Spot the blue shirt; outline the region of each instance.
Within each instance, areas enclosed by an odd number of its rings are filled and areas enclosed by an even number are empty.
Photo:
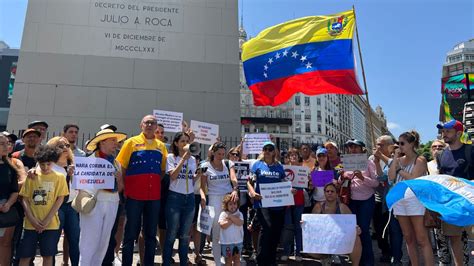
[[[281,182],[285,181],[285,172],[282,164],[278,163],[278,162],[271,165],[267,165],[264,161],[260,160],[254,163],[252,167],[251,172],[254,176],[256,185],[255,190],[256,193],[260,193],[260,184],[264,184]],[[260,200],[254,200],[254,208],[261,208],[262,206]],[[284,207],[273,207],[270,209],[281,209]]]

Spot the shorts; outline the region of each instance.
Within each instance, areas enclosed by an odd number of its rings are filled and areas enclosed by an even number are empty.
[[[441,228],[444,236],[462,236],[462,234],[465,229],[464,227],[460,227],[455,225],[449,224],[443,221],[441,221]]]
[[[193,224],[196,224],[197,222],[197,220],[199,212],[199,207],[201,202],[201,198],[200,195],[196,194],[195,195],[195,210],[193,220]]]
[[[397,216],[423,216],[425,212],[425,208],[423,204],[418,200],[413,192],[410,188],[407,188],[406,192],[405,193],[405,198],[404,198],[396,203],[393,207],[393,214]]]
[[[60,235],[60,230],[46,230],[41,233],[39,233],[34,230],[30,230],[24,229],[21,237],[17,254],[19,258],[30,258],[36,256],[36,250],[37,244],[39,241],[40,254],[44,257],[55,256],[57,252],[57,246],[59,241]]]
[[[242,253],[243,243],[241,242],[242,243],[232,244],[221,244],[221,255],[226,258],[230,258],[234,256],[235,255],[239,255],[239,257]]]

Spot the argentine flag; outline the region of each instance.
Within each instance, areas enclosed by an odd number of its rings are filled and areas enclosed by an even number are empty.
[[[397,202],[407,197],[405,192],[409,188],[413,191],[418,200],[429,210],[439,213],[442,216],[439,218],[447,223],[459,226],[466,226],[474,224],[474,182],[468,180],[447,175],[427,175],[411,180],[403,181],[396,184],[389,192],[386,197],[386,201],[389,209],[392,209]]]

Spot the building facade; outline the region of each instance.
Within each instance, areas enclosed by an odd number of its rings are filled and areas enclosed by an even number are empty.
[[[0,132],[6,129],[10,107],[10,103],[14,87],[16,75],[17,64],[18,60],[19,50],[17,49],[12,49],[4,42],[0,40]]]

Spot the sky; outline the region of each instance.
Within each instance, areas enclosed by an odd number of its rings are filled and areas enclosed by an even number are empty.
[[[374,109],[378,104],[382,107],[387,118],[389,129],[396,136],[405,131],[415,129],[420,133],[423,143],[436,138],[437,131],[435,126],[439,118],[441,76],[442,66],[445,61],[446,55],[456,44],[474,38],[474,1],[469,0],[334,0],[239,0],[239,13],[243,15],[244,28],[249,36],[255,36],[262,30],[273,25],[296,18],[315,15],[324,15],[338,13],[355,7],[361,47],[366,76],[370,104]],[[12,47],[20,47],[27,4],[27,0],[0,0],[0,40],[4,40]],[[358,64],[359,78],[362,84],[360,61]]]

